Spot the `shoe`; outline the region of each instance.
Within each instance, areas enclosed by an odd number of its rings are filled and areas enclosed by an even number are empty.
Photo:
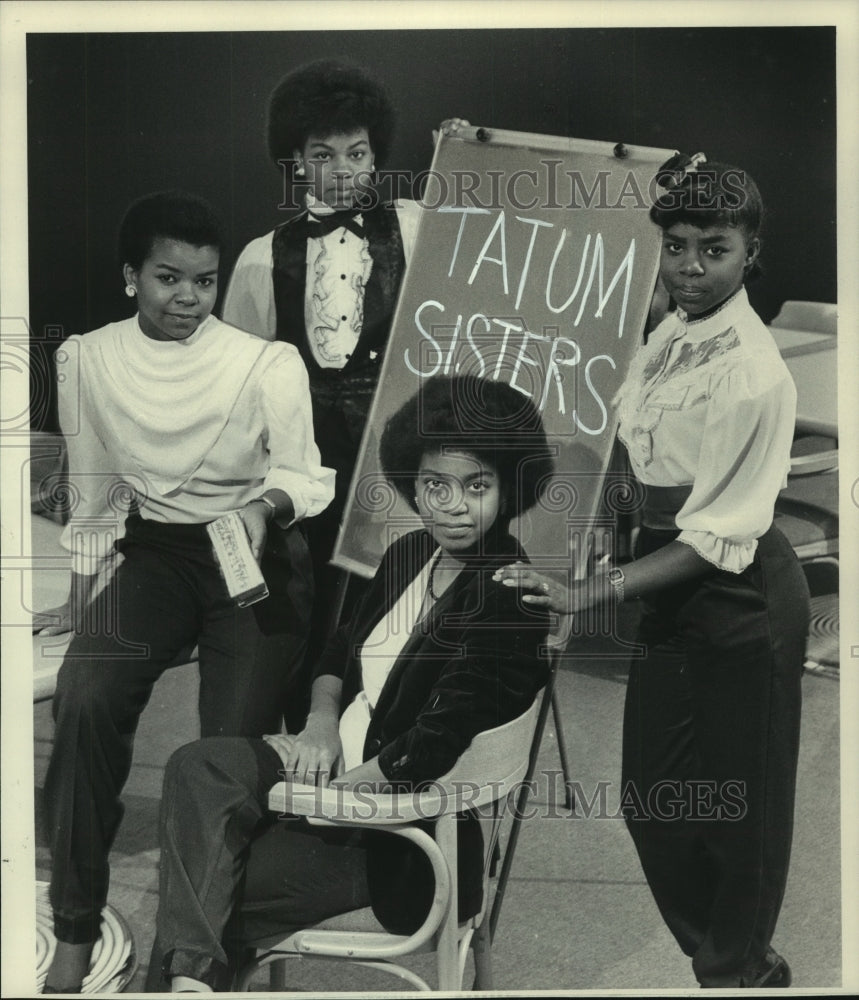
[[[772,948],[768,948],[763,967],[748,986],[755,988],[786,988],[791,985],[792,977],[791,970],[786,960],[775,952]]]
[[[739,975],[723,975],[707,977],[698,982],[701,988],[717,988],[724,989],[747,988],[786,988],[791,985],[792,977],[790,968],[786,960],[772,949],[768,948],[765,958],[755,973],[746,973]]]

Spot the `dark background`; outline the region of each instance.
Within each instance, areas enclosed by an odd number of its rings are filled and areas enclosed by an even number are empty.
[[[418,172],[430,165],[432,127],[454,114],[489,127],[704,152],[749,170],[759,183],[768,213],[764,234],[764,277],[749,289],[753,305],[768,322],[787,298],[836,302],[835,28],[799,28],[560,29],[81,34],[29,34],[27,39],[30,321],[33,338],[33,428],[56,429],[49,360],[57,342],[131,314],[114,248],[116,227],[130,200],[153,190],[174,186],[203,194],[221,211],[228,235],[222,259],[221,294],[241,246],[283,221],[283,177],[267,156],[264,132],[267,96],[281,76],[301,62],[337,55],[367,66],[389,87],[400,116],[389,167]]]

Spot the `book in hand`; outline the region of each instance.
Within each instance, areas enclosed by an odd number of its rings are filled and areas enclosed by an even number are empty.
[[[252,553],[243,520],[236,511],[223,516],[208,524],[207,529],[212,542],[214,553],[231,598],[241,607],[246,607],[267,597],[269,592],[257,562]]]

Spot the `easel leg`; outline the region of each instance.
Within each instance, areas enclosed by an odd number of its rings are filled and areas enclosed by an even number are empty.
[[[564,784],[564,797],[565,807],[571,811],[575,809],[575,801],[572,787],[568,754],[558,698],[557,688],[553,686],[552,695],[552,710]]]
[[[339,570],[336,584],[335,599],[330,618],[332,634],[337,629],[340,623],[346,596],[350,581],[350,573],[346,570]]]

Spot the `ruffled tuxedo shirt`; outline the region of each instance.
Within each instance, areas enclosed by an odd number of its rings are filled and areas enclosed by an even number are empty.
[[[307,278],[305,287],[304,324],[313,358],[321,368],[342,368],[354,351],[362,330],[364,293],[373,266],[367,239],[345,227],[307,240]],[[226,321],[268,340],[276,339],[277,320],[273,282],[273,231],[250,242],[240,254],[233,272],[224,302],[223,315]],[[395,204],[406,262],[410,259],[422,207],[416,202],[402,199]],[[309,220],[332,212],[324,204],[308,198]]]

